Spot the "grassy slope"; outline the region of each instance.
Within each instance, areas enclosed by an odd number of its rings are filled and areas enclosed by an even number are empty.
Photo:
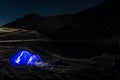
[[[18,29],[11,28],[7,28],[3,27],[5,28],[0,28],[0,40],[13,40],[26,39],[41,39],[42,37],[42,39],[46,38],[46,37],[39,33],[35,31],[30,30]]]

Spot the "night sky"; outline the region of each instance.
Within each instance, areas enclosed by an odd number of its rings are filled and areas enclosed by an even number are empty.
[[[0,25],[2,25],[8,22],[15,20],[15,19],[23,16],[27,14],[33,13],[37,13],[44,16],[51,16],[63,14],[68,13],[75,13],[83,10],[89,8],[93,7],[101,3],[104,0],[0,0]]]

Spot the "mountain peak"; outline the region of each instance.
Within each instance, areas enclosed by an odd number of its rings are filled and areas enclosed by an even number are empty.
[[[93,8],[88,9],[84,11],[74,14],[63,15],[48,17],[41,16],[35,13],[30,14],[26,15],[22,18],[17,19],[17,20],[7,24],[8,25],[3,25],[6,27],[20,28],[27,29],[37,30],[38,31],[48,35],[49,36],[53,39],[59,39],[66,40],[64,39],[70,40],[71,38],[71,40],[92,39],[97,39],[113,37],[120,35],[120,27],[119,29],[120,24],[119,7],[119,2],[118,4],[117,0],[106,0],[106,1],[97,6]]]

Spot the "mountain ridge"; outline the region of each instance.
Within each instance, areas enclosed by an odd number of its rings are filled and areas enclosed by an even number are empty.
[[[33,30],[35,30],[46,35],[52,39],[61,40],[94,40],[104,38],[108,38],[118,36],[120,35],[120,31],[119,33],[120,28],[119,27],[120,25],[119,20],[120,22],[119,10],[119,6],[117,2],[112,0],[107,0],[97,6],[96,7],[85,10],[84,11],[73,14],[69,14],[53,16],[49,17],[40,16],[36,14],[36,16],[32,14],[27,15],[22,18],[18,19],[17,20],[7,24],[3,25],[4,26],[6,27],[21,28]],[[29,18],[26,18],[27,17]]]

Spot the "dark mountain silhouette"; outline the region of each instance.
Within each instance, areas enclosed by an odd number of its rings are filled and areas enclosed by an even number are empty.
[[[97,39],[113,37],[120,35],[120,20],[119,3],[116,1],[118,0],[107,0],[97,6],[75,14],[70,14],[60,15],[48,17],[44,17],[37,14],[31,14],[27,15],[22,18],[17,19],[14,21],[10,23],[4,25],[5,27],[20,28],[36,30],[42,33],[47,35],[48,36],[52,39],[67,40],[82,40]]]
[[[5,25],[5,26],[10,27],[18,28],[29,29],[33,29],[36,27],[34,26],[39,27],[37,26],[43,22],[41,21],[45,18],[44,17],[37,14],[30,14],[26,15],[22,18],[17,19],[14,21]]]

